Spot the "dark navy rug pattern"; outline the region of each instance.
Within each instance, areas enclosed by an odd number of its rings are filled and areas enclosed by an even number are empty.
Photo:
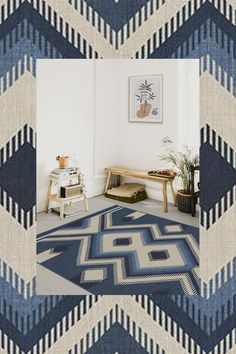
[[[94,294],[146,294],[150,293],[183,294],[194,294],[198,292],[199,239],[199,232],[198,228],[176,222],[123,207],[115,206],[110,209],[76,220],[58,228],[47,231],[37,236],[37,253],[40,264]]]

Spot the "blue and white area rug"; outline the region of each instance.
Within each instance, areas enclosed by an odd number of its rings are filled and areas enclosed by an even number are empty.
[[[195,227],[119,206],[112,207],[37,235],[37,259],[38,263],[73,283],[94,294],[197,294],[199,285],[198,277],[199,263],[199,229]]]

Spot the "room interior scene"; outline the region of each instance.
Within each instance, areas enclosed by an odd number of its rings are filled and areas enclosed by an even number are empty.
[[[93,294],[197,294],[199,286],[199,197],[200,192],[199,171],[199,61],[192,59],[169,59],[139,60],[135,59],[57,60],[38,59],[37,64],[37,266],[37,293],[45,295],[52,294],[82,295]]]

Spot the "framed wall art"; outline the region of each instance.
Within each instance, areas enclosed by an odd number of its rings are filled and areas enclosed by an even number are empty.
[[[163,75],[148,75],[146,76],[135,76],[129,77],[129,122],[143,122],[162,123],[163,119]]]

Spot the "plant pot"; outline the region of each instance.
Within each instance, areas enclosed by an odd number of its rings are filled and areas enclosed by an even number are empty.
[[[138,112],[137,111],[137,116],[140,118],[144,118],[148,116],[149,116],[152,106],[152,105],[146,102],[141,104],[140,103],[140,108]]]
[[[190,194],[185,194],[183,190],[179,190],[178,192],[177,190],[177,202],[178,210],[185,213],[191,213],[192,211],[192,198]],[[196,206],[197,201],[197,197],[194,197],[194,203]]]
[[[69,157],[67,156],[59,156],[58,155],[57,160],[59,164],[59,168],[63,169],[68,167],[69,165]]]

